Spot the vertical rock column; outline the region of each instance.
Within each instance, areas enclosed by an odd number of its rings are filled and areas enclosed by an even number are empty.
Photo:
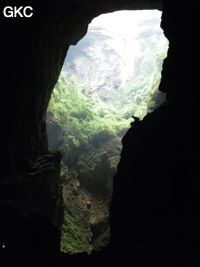
[[[161,264],[192,265],[199,264],[199,215],[200,205],[199,164],[200,160],[199,149],[199,52],[198,44],[199,22],[199,1],[173,1],[169,0],[164,3],[162,25],[164,32],[170,43],[167,57],[164,62],[160,90],[167,93],[168,104],[157,109],[153,113],[149,114],[140,122],[134,122],[122,141],[123,147],[117,173],[114,179],[113,197],[110,209],[111,240],[110,246],[118,255],[130,257],[136,262],[153,262]]]

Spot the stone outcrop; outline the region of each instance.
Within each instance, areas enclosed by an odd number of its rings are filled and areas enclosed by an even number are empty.
[[[10,201],[16,205],[19,206],[22,212],[28,215],[30,213],[37,213],[42,214],[52,222],[60,230],[62,225],[63,219],[63,213],[62,209],[63,207],[62,192],[60,184],[60,168],[61,152],[56,152],[53,154],[47,153],[37,158],[34,162],[30,160],[30,168],[23,172],[19,173],[12,177],[7,178],[3,177],[0,184],[0,190],[1,200],[6,201]]]
[[[133,263],[143,266],[199,266],[199,157],[199,39],[199,17],[200,5],[199,1],[173,0],[164,0],[162,27],[170,43],[168,56],[164,63],[160,90],[167,93],[168,106],[163,107],[148,115],[143,122],[136,122],[124,138],[122,156],[114,184],[114,195],[110,211],[111,233],[110,255],[115,255],[104,260],[105,252],[89,259],[84,255],[73,257],[73,266],[80,266],[80,260],[82,265],[97,266],[129,266]],[[123,9],[148,9],[161,8],[161,1],[148,0],[142,1],[125,0],[55,1],[48,2],[44,0],[33,4],[34,15],[31,19],[19,18],[5,18],[1,14],[1,60],[2,64],[1,79],[1,121],[2,129],[0,134],[1,150],[1,186],[4,190],[0,200],[6,201],[10,200],[19,203],[20,209],[29,215],[35,207],[35,213],[44,215],[58,227],[57,219],[59,215],[53,207],[58,203],[62,203],[62,199],[59,193],[51,194],[52,184],[55,180],[55,188],[59,188],[59,181],[58,177],[60,156],[57,158],[47,151],[47,142],[45,124],[45,114],[52,89],[56,82],[69,45],[74,44],[86,33],[88,24],[92,18],[102,13]],[[53,262],[48,260],[53,256],[51,252],[42,260],[36,251],[33,266],[52,266]],[[40,172],[40,159],[45,155],[51,155],[46,164],[55,166],[48,171]],[[48,198],[43,198],[39,205],[40,194],[38,198],[33,191],[38,189],[43,193],[39,180],[43,185]],[[7,241],[8,245],[17,240],[10,226],[8,230]],[[1,216],[1,234],[4,227],[11,220],[6,216]],[[9,259],[20,250],[18,246],[8,251]],[[30,179],[29,195],[23,191],[26,187],[26,181]],[[1,11],[8,4],[5,0],[0,2]],[[20,219],[14,221],[20,234]],[[69,258],[64,256],[61,262],[65,266]],[[30,243],[34,243],[33,230],[29,238]],[[54,236],[50,226],[48,232],[49,236]],[[27,266],[21,259],[21,266]],[[40,245],[40,250],[44,251],[44,246]],[[19,184],[15,187],[19,176]],[[10,266],[17,265],[13,261]],[[20,2],[26,6],[26,1]],[[116,255],[120,256],[121,264],[119,260]],[[40,231],[41,238],[44,233]],[[111,263],[111,258],[116,264]]]
[[[166,94],[157,90],[156,90],[152,96],[148,104],[147,109],[147,113],[151,113],[152,112],[161,105],[165,103],[165,104],[167,103],[166,98]]]
[[[51,116],[48,116],[47,119],[46,124],[47,128],[48,146],[49,150],[52,151],[56,151],[62,144],[64,140],[63,138],[64,134],[63,127],[60,121],[57,119]]]

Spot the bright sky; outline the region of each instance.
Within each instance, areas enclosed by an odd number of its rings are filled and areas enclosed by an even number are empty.
[[[139,11],[119,11],[111,13],[101,15],[93,19],[91,23],[92,26],[103,27],[108,29],[108,31],[118,31],[129,32],[130,34],[130,30],[132,30],[134,25],[134,30],[138,29],[137,25],[142,21],[143,21],[149,17],[152,17],[161,18],[161,14],[163,13],[157,10],[141,10]]]
[[[137,37],[141,32],[141,28],[140,23],[147,21],[151,18],[157,20],[159,24],[150,24],[150,27],[147,22],[142,24],[142,32],[146,28],[153,27],[155,31],[155,29],[162,31],[160,27],[159,22],[162,12],[155,10],[142,10],[138,11],[119,11],[111,13],[101,15],[93,19],[93,20],[89,26],[89,31],[96,28],[94,27],[103,28],[103,29],[99,31],[106,35],[111,37],[106,42],[106,44],[114,49],[117,54],[121,55],[121,64],[124,60],[124,67],[122,71],[124,76],[124,77],[132,73],[133,69],[133,63],[135,58],[141,55],[140,47],[138,42]]]

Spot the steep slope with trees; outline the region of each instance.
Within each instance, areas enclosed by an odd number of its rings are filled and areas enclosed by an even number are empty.
[[[65,214],[61,246],[61,250],[70,254],[86,251],[90,254],[93,249],[97,250],[109,243],[109,236],[108,208],[112,195],[112,179],[117,169],[121,148],[121,139],[135,118],[143,119],[147,112],[151,112],[159,95],[160,99],[156,105],[163,102],[164,96],[158,92],[163,59],[166,55],[168,42],[163,37],[158,25],[159,14],[155,15],[151,12],[151,16],[145,20],[138,22],[137,34],[126,39],[128,35],[127,28],[120,43],[115,44],[116,37],[105,29],[94,26],[89,30],[88,34],[77,46],[70,50],[59,79],[55,87],[49,104],[47,116],[47,130],[50,150],[59,150],[63,153],[61,173],[64,201]],[[132,52],[132,58],[128,59],[127,49],[134,44],[137,48],[137,55]],[[122,37],[118,35],[118,41]]]

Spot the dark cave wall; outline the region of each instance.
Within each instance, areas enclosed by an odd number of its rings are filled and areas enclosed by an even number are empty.
[[[137,1],[137,4],[131,4],[135,1],[118,1],[112,5],[112,1],[76,1],[60,1],[59,4],[55,1],[47,5],[46,1],[40,1],[40,4],[34,4],[33,1],[21,1],[24,5],[28,3],[33,7],[34,15],[30,19],[22,18],[5,18],[1,15],[1,22],[2,46],[1,51],[2,63],[1,84],[3,89],[2,106],[2,123],[4,130],[2,141],[3,151],[7,151],[3,158],[4,161],[2,165],[6,173],[14,173],[24,170],[26,157],[35,158],[42,154],[47,147],[47,142],[45,132],[45,114],[52,89],[57,80],[68,48],[70,44],[76,44],[78,40],[86,34],[88,24],[92,18],[106,11],[129,7],[137,8],[143,5],[143,1]],[[154,3],[154,1],[147,1],[143,7],[160,7],[160,4]],[[1,11],[6,5],[6,1],[1,2]]]
[[[150,253],[154,257],[160,253],[169,263],[192,262],[193,265],[199,261],[198,255],[199,247],[198,241],[199,235],[199,133],[199,55],[198,43],[200,2],[196,1],[165,0],[164,7],[162,26],[166,35],[170,42],[168,56],[164,63],[160,90],[167,93],[168,105],[163,106],[147,116],[144,121],[134,123],[123,139],[123,148],[117,174],[114,179],[114,189],[113,198],[110,210],[111,234],[111,249],[123,254],[136,253],[138,258],[142,255]],[[161,1],[133,1],[129,0],[83,1],[43,1],[36,5],[33,1],[21,1],[21,5],[31,5],[34,9],[34,15],[31,19],[17,18],[5,19],[1,13],[0,31],[1,35],[1,61],[2,65],[1,76],[1,122],[2,128],[0,132],[1,152],[1,162],[0,166],[1,176],[1,201],[9,201],[19,206],[21,210],[27,214],[33,212],[43,214],[60,229],[62,221],[62,202],[61,189],[59,183],[59,164],[61,157],[60,153],[51,154],[47,149],[47,143],[45,125],[45,114],[52,89],[56,82],[69,45],[74,44],[86,33],[88,24],[92,18],[102,13],[122,9],[130,9],[161,8]],[[7,1],[1,1],[1,11],[7,5]],[[9,5],[16,5],[15,1],[10,1]]]
[[[33,16],[30,18],[5,18],[1,12],[1,60],[2,64],[1,79],[2,96],[1,99],[1,118],[2,130],[0,134],[2,156],[0,169],[1,173],[1,178],[4,184],[8,179],[15,180],[17,176],[20,180],[36,177],[42,180],[48,178],[46,174],[51,168],[57,173],[57,162],[60,156],[56,154],[53,161],[47,159],[50,154],[47,148],[47,143],[45,119],[46,110],[53,87],[57,80],[68,48],[70,44],[76,44],[78,40],[86,34],[88,23],[96,16],[102,13],[125,8],[133,9],[142,8],[161,8],[160,1],[108,1],[58,1],[51,1],[51,3],[44,0],[37,4],[35,1],[29,1],[21,0],[18,6],[25,6],[29,5],[33,7]],[[11,199],[12,191],[3,194],[3,199]],[[1,1],[0,6],[1,10],[8,5],[7,1]],[[9,6],[17,6],[14,0],[9,2]],[[56,197],[53,193],[54,199],[61,198],[59,194]],[[56,184],[59,178],[55,177],[55,184]],[[45,194],[51,189],[47,188]],[[43,157],[42,164],[40,158]],[[52,215],[47,216],[52,219]]]
[[[200,261],[199,255],[200,195],[199,165],[200,161],[199,122],[199,59],[200,53],[198,47],[199,17],[200,3],[194,0],[188,5],[187,1],[169,1],[164,2],[162,21],[161,25],[170,43],[167,57],[164,62],[160,90],[167,93],[168,104],[162,106],[147,116],[140,122],[134,122],[122,141],[123,147],[117,173],[114,179],[113,199],[110,209],[111,239],[111,247],[120,254],[127,255],[133,255],[142,262],[153,260],[153,261],[167,264],[163,266],[197,266]]]
[[[4,128],[3,138],[4,151],[7,151],[4,156],[5,163],[1,166],[5,167],[5,172],[11,175],[30,167],[27,158],[35,160],[39,155],[44,154],[47,147],[47,143],[45,131],[45,113],[52,89],[58,77],[62,64],[61,58],[64,58],[68,47],[67,43],[62,46],[60,37],[61,33],[58,27],[58,22],[54,21],[55,14],[60,11],[55,5],[49,6],[44,1],[39,5],[33,5],[34,13],[33,17],[29,19],[23,18],[15,18],[7,19],[0,17],[3,21],[2,26],[2,60],[3,64],[2,83],[4,98],[2,99],[4,116],[2,116]]]
[[[187,1],[178,2],[166,1],[165,8],[165,12],[163,12],[161,27],[163,28],[166,36],[170,41],[170,48],[167,59],[164,62],[164,66],[162,82],[160,86],[160,90],[168,93],[168,100],[172,103],[178,102],[179,104],[184,105],[184,109],[187,108],[187,104],[193,106],[193,110],[198,109],[199,95],[199,53],[198,48],[199,38],[198,33],[200,29],[199,17],[198,14],[200,7],[200,3],[197,1],[191,1],[189,6]]]

